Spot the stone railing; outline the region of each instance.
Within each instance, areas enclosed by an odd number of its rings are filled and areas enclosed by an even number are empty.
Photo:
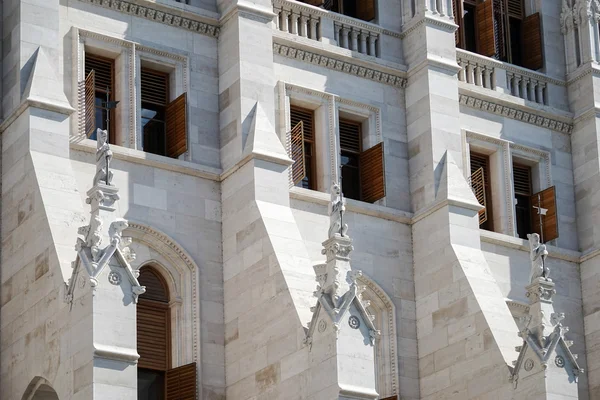
[[[563,86],[563,83],[552,79],[543,74],[466,51],[457,49],[457,61],[461,69],[458,74],[458,79],[462,82],[464,82],[487,89],[509,94],[516,97],[543,105],[550,105],[548,85],[552,84],[558,87]]]
[[[388,51],[387,58],[391,61],[398,61],[399,57],[395,48],[401,49],[399,33],[386,30],[377,25],[316,7],[295,0],[273,0],[273,7],[275,15],[274,22],[275,29],[284,32],[344,48],[369,56],[382,58],[382,39],[385,35]]]

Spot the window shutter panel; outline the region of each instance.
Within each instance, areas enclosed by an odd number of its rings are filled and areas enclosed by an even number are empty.
[[[517,195],[531,196],[531,167],[515,164],[513,164],[513,174],[514,190]]]
[[[375,0],[360,0],[356,2],[357,10],[357,18],[366,21],[370,21],[375,19]]]
[[[293,184],[296,185],[302,181],[306,175],[305,155],[304,148],[304,134],[303,121],[299,121],[291,131],[291,157],[294,162],[292,166],[292,174]]]
[[[324,0],[304,0],[303,2],[310,5],[319,7],[323,5],[324,4]]]
[[[187,115],[186,108],[187,104],[186,97],[186,93],[184,93],[166,106],[166,153],[168,157],[176,158],[187,151]]]
[[[360,164],[361,196],[361,200],[366,202],[373,203],[385,197],[386,192],[385,181],[384,148],[382,142],[365,151],[360,154]]]
[[[398,400],[398,399],[397,395],[395,395],[381,399],[382,400]]]
[[[514,17],[519,18],[519,19],[523,18],[524,11],[524,7],[523,0],[508,0],[507,3],[507,7],[508,15]]]
[[[196,363],[193,363],[169,370],[166,372],[165,381],[165,400],[196,400],[197,384],[197,374]]]
[[[477,201],[485,208],[479,211],[479,225],[480,225],[486,222],[488,217],[487,212],[488,207],[487,206],[486,192],[485,181],[485,171],[483,167],[479,167],[476,171],[471,174],[471,186],[477,200]]]
[[[478,36],[477,47],[477,53],[486,56],[491,57],[496,54],[495,31],[492,0],[487,0],[476,5],[477,32]]]
[[[137,307],[137,350],[140,357],[138,363],[138,367],[162,371],[167,371],[169,364],[169,351],[170,347],[169,328],[169,313],[168,304],[153,301],[140,298]]]
[[[523,45],[522,49],[523,53],[523,66],[532,70],[537,70],[543,68],[543,57],[541,27],[541,21],[539,12],[526,17],[523,21],[523,26],[522,30],[523,34]]]
[[[462,44],[462,29],[463,31],[462,24],[463,24],[462,17],[462,0],[452,0],[453,13],[455,22],[458,26],[458,28],[455,32],[455,45],[460,48]]]
[[[349,121],[340,120],[339,123],[340,145],[341,149],[344,150],[356,153],[360,152],[361,148],[361,132],[360,123]]]
[[[85,104],[84,108],[85,118],[85,133],[88,138],[94,133],[96,129],[95,106],[95,71],[91,70],[87,76],[85,80]]]
[[[542,216],[543,230],[543,235],[541,234],[538,210],[533,208],[532,213],[532,228],[534,232],[540,234],[544,242],[547,242],[559,238],[555,188],[554,186],[532,195],[531,198],[531,203],[532,207],[542,206],[540,207],[547,209],[546,215]]]

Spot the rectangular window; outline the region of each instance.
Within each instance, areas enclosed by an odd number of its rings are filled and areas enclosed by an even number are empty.
[[[532,233],[532,207],[531,200],[532,190],[531,167],[524,165],[513,163],[513,181],[516,204],[515,209],[515,215],[518,238],[527,239],[527,234]]]
[[[316,161],[314,123],[314,111],[296,106],[290,106],[290,116],[292,131],[292,157],[295,162],[292,168],[293,180],[295,185],[308,189],[316,189],[315,167]]]
[[[165,72],[142,68],[141,73],[141,120],[143,147],[144,151],[160,155],[176,158],[187,151],[187,130],[186,93],[169,103],[169,74]]]
[[[342,185],[343,194],[348,198],[373,203],[385,197],[385,168],[383,143],[380,143],[364,151],[362,149],[362,123],[350,120],[340,119],[339,122],[341,163]]]
[[[355,18],[366,21],[370,21],[374,20],[376,16],[375,7],[375,0],[305,0],[302,2],[317,6],[322,6],[326,9]]]
[[[86,54],[85,59],[85,74],[86,78],[85,82],[86,134],[88,138],[96,140],[96,129],[108,130],[109,134],[109,142],[114,144],[114,108],[109,107],[110,102],[114,101],[115,92],[114,87],[114,60],[90,54]]]
[[[493,213],[490,173],[489,156],[484,154],[470,152],[471,185],[478,201],[481,205],[485,207],[479,214],[480,228],[486,230],[493,231],[493,220],[492,211]]]
[[[543,58],[541,36],[541,25],[540,14],[536,13],[525,17],[523,0],[452,0],[455,17],[455,21],[459,26],[456,36],[456,46],[464,49],[535,70],[543,68]]]

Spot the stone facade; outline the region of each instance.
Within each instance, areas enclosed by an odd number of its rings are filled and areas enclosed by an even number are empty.
[[[162,276],[169,295],[169,370],[195,363],[198,400],[325,399],[479,400],[600,399],[600,219],[599,123],[595,105],[600,83],[600,6],[597,0],[525,1],[524,15],[540,14],[544,66],[536,71],[456,48],[452,0],[375,0],[375,19],[369,22],[293,0],[0,0],[2,27],[0,337],[0,398],[9,400],[136,399],[138,390],[137,303],[146,290],[138,280],[141,268],[150,266]],[[175,158],[144,152],[146,100],[140,76],[148,68],[167,75],[169,102],[185,93],[185,150]],[[372,203],[345,198],[337,191],[340,180],[340,120],[360,125],[360,149],[383,144],[385,196]],[[529,167],[532,193],[555,187],[557,237],[538,247],[519,237],[514,166]],[[119,102],[111,114],[110,132],[96,131],[97,141],[87,138],[86,60],[94,56],[113,61],[112,100]],[[314,189],[294,186],[291,112],[295,106],[313,112]],[[489,213],[494,230],[480,229],[481,204],[470,186],[472,153],[484,154],[489,159]],[[530,276],[532,265],[551,271]]]

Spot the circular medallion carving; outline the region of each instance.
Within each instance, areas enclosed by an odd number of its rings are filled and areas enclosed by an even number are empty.
[[[533,369],[534,365],[534,361],[530,358],[525,361],[524,368],[527,371],[531,371]]]
[[[559,355],[557,355],[555,359],[555,362],[556,366],[561,368],[565,366],[565,361],[563,357]]]
[[[349,321],[348,319],[349,326],[353,329],[358,329],[360,326],[360,320],[355,316],[350,316]]]
[[[318,331],[321,332],[321,333],[325,331],[327,327],[327,323],[322,319],[321,319],[318,324]]]
[[[119,285],[121,281],[121,275],[117,272],[115,271],[111,271],[108,276],[108,282],[114,285]]]

